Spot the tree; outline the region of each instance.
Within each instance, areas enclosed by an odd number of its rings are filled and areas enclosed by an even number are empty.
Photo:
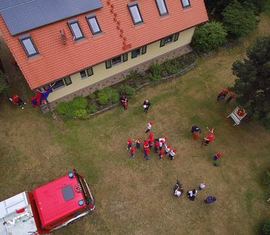
[[[233,0],[205,0],[206,5],[208,13],[211,17],[218,20],[222,20],[223,18],[222,13],[225,8],[231,3],[235,1]],[[264,9],[265,4],[267,0],[239,0],[240,3],[246,6],[248,6],[254,9],[257,15],[258,14]]]
[[[254,45],[247,50],[247,58],[242,61],[236,61],[233,65],[233,73],[239,78],[235,80],[234,89],[237,95],[237,102],[242,106],[246,108],[249,115],[253,116],[254,118],[263,122],[266,126],[270,127],[270,37],[264,37],[258,39]]]
[[[262,227],[262,235],[270,235],[270,221],[269,220],[265,221],[265,222]]]
[[[247,4],[242,4],[238,1],[234,1],[227,6],[222,13],[224,17],[223,22],[224,25],[228,33],[233,37],[238,38],[246,35],[256,28],[257,21],[254,13],[254,9],[250,7],[249,8]]]
[[[203,25],[203,26],[198,27],[195,32],[192,43],[192,45],[197,51],[202,52],[208,52],[212,50],[216,50],[219,47],[223,45],[226,41],[227,32],[226,31],[221,23],[213,21]]]

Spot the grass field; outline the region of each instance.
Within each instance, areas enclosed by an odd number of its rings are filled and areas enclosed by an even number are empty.
[[[76,168],[86,177],[91,186],[97,202],[97,209],[95,213],[55,233],[72,235],[103,234],[239,234],[255,234],[261,221],[270,216],[269,206],[266,202],[267,195],[260,182],[262,173],[270,164],[270,132],[253,122],[234,127],[226,115],[234,108],[235,104],[219,104],[215,101],[217,93],[224,87],[233,84],[234,78],[231,72],[231,66],[234,61],[244,57],[246,47],[259,35],[270,35],[270,17],[265,15],[260,22],[259,29],[247,40],[241,42],[237,47],[220,50],[217,54],[199,60],[197,68],[178,79],[142,90],[131,100],[129,110],[125,112],[118,108],[86,121],[69,121],[53,120],[48,116],[41,115],[38,110],[30,108],[22,111],[2,101],[0,108],[0,164],[1,168],[0,183],[0,201],[22,191],[30,190],[66,173],[68,169]],[[169,143],[177,149],[177,155],[174,161],[159,161],[153,153],[150,161],[143,161],[142,153],[138,153],[136,159],[130,161],[126,148],[126,142],[129,137],[145,139],[144,129],[148,120],[154,120],[153,130],[156,136],[164,135],[168,137]],[[201,149],[199,142],[194,142],[190,135],[191,124],[197,124],[205,130],[206,125],[216,129],[216,143]],[[197,187],[199,183],[205,182],[207,187],[193,203],[184,197],[178,200],[170,194],[177,177],[180,179],[186,190]],[[220,167],[214,167],[210,159],[216,151],[222,151],[225,155]],[[150,111],[147,115],[142,112],[141,105],[145,98],[149,98],[153,104]],[[205,205],[202,200],[208,195],[215,195],[218,201],[212,205]]]

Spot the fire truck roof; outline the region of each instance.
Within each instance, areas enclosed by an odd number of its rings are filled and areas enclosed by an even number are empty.
[[[79,183],[77,178],[72,172],[71,174],[55,180],[34,190],[33,193],[36,204],[39,214],[42,227],[45,228],[58,222],[70,215],[86,206],[84,200],[84,196],[80,189]]]

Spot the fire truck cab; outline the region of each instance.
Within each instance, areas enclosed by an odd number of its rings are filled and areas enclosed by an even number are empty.
[[[66,175],[49,183],[39,187],[30,192],[23,192],[1,202],[0,203],[0,235],[29,235],[48,234],[55,230],[67,225],[72,222],[92,212],[95,208],[95,202],[88,185],[84,178],[78,174],[74,169]]]

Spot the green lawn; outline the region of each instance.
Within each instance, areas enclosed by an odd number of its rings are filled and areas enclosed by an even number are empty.
[[[2,100],[0,116],[0,164],[2,173],[0,177],[0,201],[24,190],[30,190],[66,173],[68,169],[76,168],[85,175],[93,190],[97,203],[97,209],[94,214],[55,233],[58,234],[79,235],[96,234],[240,234],[246,235],[256,233],[259,223],[270,216],[269,206],[266,202],[267,195],[260,182],[262,173],[270,164],[270,132],[253,122],[245,123],[238,127],[233,127],[232,122],[225,117],[234,108],[235,104],[219,104],[215,101],[217,93],[224,87],[233,84],[234,78],[231,72],[231,66],[234,61],[244,57],[246,47],[259,35],[270,35],[269,18],[265,15],[260,23],[259,30],[247,40],[240,43],[238,47],[222,50],[217,54],[199,60],[197,68],[180,78],[160,85],[145,88],[131,100],[129,110],[125,112],[118,108],[85,121],[69,121],[53,120],[48,116],[41,115],[38,111],[29,107],[24,111],[17,109]],[[129,160],[126,148],[126,142],[129,137],[145,139],[144,129],[148,120],[154,120],[153,130],[156,136],[165,135],[178,152],[175,161],[159,161],[154,154],[149,162],[143,160],[142,153],[138,153],[136,160]],[[171,189],[177,178],[181,179],[185,190],[196,187],[200,182],[205,182],[207,187],[193,203],[184,197],[179,200],[171,196]],[[190,130],[192,123],[202,127],[204,131],[206,126],[216,128],[216,143],[202,149],[199,143],[192,140]],[[211,157],[217,151],[223,151],[224,158],[220,167],[213,167]],[[141,104],[146,97],[154,103],[147,115],[142,112]],[[218,201],[212,205],[205,205],[202,200],[208,195],[215,195]]]

